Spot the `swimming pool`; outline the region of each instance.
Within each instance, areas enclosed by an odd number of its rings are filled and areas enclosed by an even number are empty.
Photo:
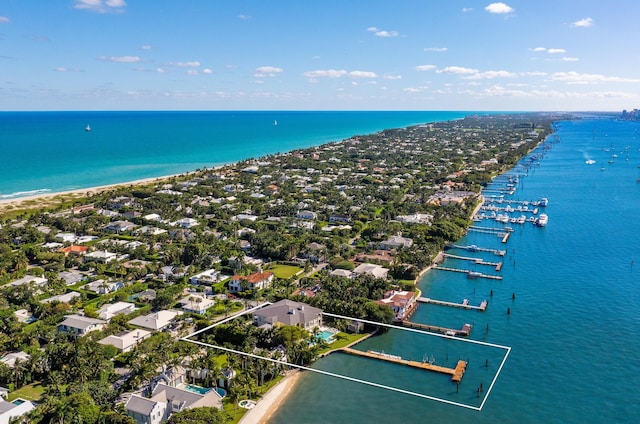
[[[187,384],[184,388],[186,390],[203,395],[207,393],[213,389],[211,388],[206,388],[194,385]]]
[[[335,334],[333,331],[325,330],[322,331],[318,333],[318,337],[327,343],[331,343],[335,341],[335,337],[334,339]]]

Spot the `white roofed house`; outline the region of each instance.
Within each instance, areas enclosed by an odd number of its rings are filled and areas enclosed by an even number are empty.
[[[33,276],[28,274],[23,277],[19,279],[13,281],[8,284],[14,287],[27,284],[32,284],[38,287],[42,287],[48,283],[48,278]]]
[[[383,250],[388,250],[402,248],[408,248],[413,245],[413,241],[411,238],[407,238],[400,236],[390,236],[386,241],[381,242],[379,248]]]
[[[27,422],[22,419],[15,420],[16,418],[21,417],[34,409],[35,409],[35,405],[30,401],[19,398],[10,402],[0,399],[0,424],[8,424],[12,422],[22,423],[23,422]]]
[[[186,312],[191,312],[203,315],[206,313],[207,309],[214,305],[215,301],[204,296],[199,295],[195,294],[190,294],[192,295],[187,296],[178,302],[182,305],[182,309]]]
[[[195,285],[210,285],[215,283],[219,281],[220,274],[218,270],[213,269],[209,269],[193,276],[189,278],[189,283]]]
[[[284,299],[253,312],[254,322],[258,327],[267,324],[273,326],[281,325],[296,326],[303,328],[308,331],[313,331],[313,329],[322,326],[322,310],[300,302]]]
[[[104,294],[113,293],[120,289],[124,287],[124,282],[120,281],[115,281],[97,280],[83,286],[84,289],[99,294]]]
[[[125,403],[125,409],[128,415],[138,424],[159,424],[165,420],[167,406],[166,402],[163,402],[150,399],[135,394]]]
[[[103,329],[106,324],[106,321],[79,315],[68,315],[58,326],[58,331],[65,332],[78,336],[83,336],[92,331],[98,331]]]
[[[155,331],[160,331],[169,326],[178,315],[183,313],[179,311],[167,310],[163,310],[143,316],[136,317],[128,322],[133,325]]]
[[[113,261],[117,259],[117,254],[112,252],[104,251],[94,251],[84,255],[84,262],[92,262],[107,263]]]
[[[135,330],[123,332],[116,335],[111,335],[101,339],[98,343],[105,345],[110,345],[116,347],[119,352],[127,352],[133,349],[138,344],[150,336],[152,333],[146,330],[140,329],[135,329]]]
[[[105,304],[100,307],[97,312],[99,317],[102,319],[109,321],[115,316],[121,314],[129,314],[133,312],[137,309],[133,303],[125,302],[118,302],[111,304]]]
[[[364,263],[356,267],[353,271],[354,276],[363,275],[370,275],[376,278],[386,279],[389,269],[388,269],[376,264]]]

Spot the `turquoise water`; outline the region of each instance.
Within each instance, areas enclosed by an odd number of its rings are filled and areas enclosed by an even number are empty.
[[[325,331],[321,331],[318,335],[322,340],[328,343],[329,343],[334,341],[333,336],[334,338],[334,333],[330,331],[324,330]]]
[[[247,112],[0,112],[0,199],[9,199],[32,194],[73,190],[181,173],[207,167],[212,167],[245,159],[341,140],[356,135],[370,134],[384,129],[402,127],[421,123],[455,119],[465,116],[467,112]],[[84,130],[88,124],[92,127],[90,133]]]
[[[502,273],[504,280],[469,279],[463,274],[435,270],[426,274],[419,284],[425,296],[459,303],[466,297],[473,306],[486,299],[490,302],[486,313],[434,305],[421,305],[411,320],[456,329],[467,323],[475,325],[469,338],[512,347],[510,353],[480,412],[307,372],[294,392],[269,422],[277,424],[290,422],[309,423],[427,422],[520,423],[640,423],[639,388],[640,362],[640,338],[638,334],[640,294],[640,233],[637,228],[640,205],[640,146],[640,124],[603,119],[562,122],[556,127],[559,140],[519,183],[514,199],[531,200],[549,197],[547,227],[511,224],[515,229],[506,245],[495,235],[471,232],[458,243],[507,250]],[[469,368],[458,388],[447,377],[343,354],[333,354],[315,363],[318,368],[477,407],[482,403],[505,352],[500,349],[391,330],[385,335],[367,340],[358,349],[371,349],[418,360],[433,358],[438,365],[452,366],[458,359],[469,360]],[[493,269],[449,259],[445,265],[495,273]],[[501,259],[489,253],[455,251],[464,255],[496,262]],[[477,389],[481,383],[485,389],[479,398]],[[494,222],[484,222],[478,225],[499,226]],[[597,163],[587,165],[589,158]]]

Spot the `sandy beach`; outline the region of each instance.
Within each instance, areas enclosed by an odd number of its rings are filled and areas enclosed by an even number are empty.
[[[34,195],[12,198],[0,198],[0,213],[6,212],[12,210],[23,210],[47,207],[77,199],[84,199],[99,193],[120,187],[139,185],[145,185],[155,183],[160,183],[175,177],[187,175],[190,173],[185,173],[142,179],[133,181],[86,188],[60,192],[51,192],[39,193]]]
[[[291,370],[277,385],[272,388],[257,402],[256,406],[246,413],[239,422],[239,424],[258,424],[267,423],[270,417],[275,413],[282,403],[292,391],[296,384],[302,374],[302,371],[296,370]]]

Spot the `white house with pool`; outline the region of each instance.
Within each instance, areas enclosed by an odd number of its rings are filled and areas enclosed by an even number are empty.
[[[254,320],[254,324],[258,326],[269,325],[271,326],[284,325],[301,327],[310,332],[317,328],[322,327],[322,310],[300,302],[296,302],[288,299],[284,299],[253,312]]]

